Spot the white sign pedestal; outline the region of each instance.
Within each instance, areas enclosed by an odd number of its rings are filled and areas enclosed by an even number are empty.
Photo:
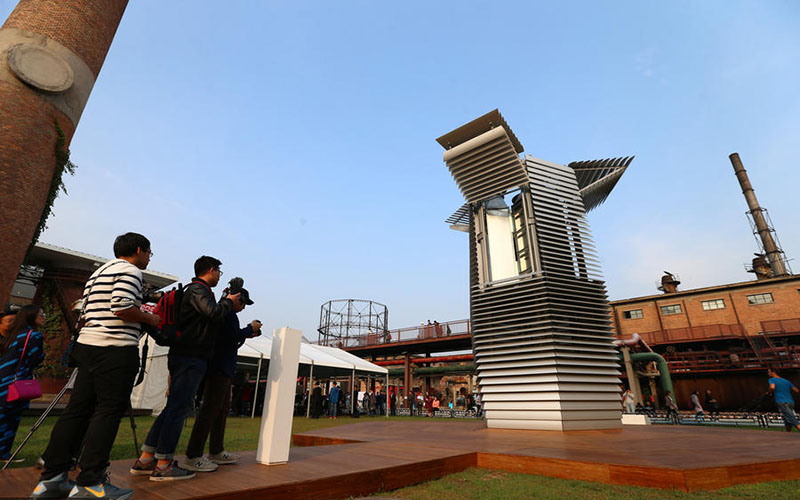
[[[286,327],[274,330],[261,427],[256,457],[257,462],[263,464],[279,464],[288,462],[291,437],[293,414],[302,332]]]

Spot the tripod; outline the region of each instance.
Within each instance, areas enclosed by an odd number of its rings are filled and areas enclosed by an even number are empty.
[[[74,368],[66,384],[51,402],[31,428],[26,436],[10,456],[5,462],[1,470],[6,470],[26,444],[66,393],[74,387],[78,372],[78,368]],[[139,450],[137,435],[136,431],[137,427],[134,416],[132,405],[129,400],[128,410],[135,450]]]
[[[57,395],[51,402],[31,428],[26,436],[6,461],[1,470],[7,469],[17,455],[44,421],[49,414],[58,403],[67,391],[73,388],[77,374],[77,369],[74,369],[65,385]]]

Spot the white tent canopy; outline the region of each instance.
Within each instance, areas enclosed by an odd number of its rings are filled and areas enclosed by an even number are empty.
[[[383,375],[389,374],[387,369],[369,362],[340,349],[305,343],[301,344],[299,376],[308,376],[313,368],[314,378],[323,377],[348,376],[355,372],[360,374]],[[134,409],[146,409],[158,414],[165,406],[169,376],[167,365],[168,348],[156,345],[152,338],[146,335],[140,341],[140,350],[147,342],[148,348],[146,371],[143,382],[135,387],[131,395],[131,402]],[[265,377],[272,348],[272,339],[266,336],[248,340],[238,350],[239,366],[243,368],[259,366],[261,374]]]
[[[308,345],[319,351],[343,361],[349,365],[352,365],[357,372],[363,372],[384,374],[388,374],[388,369],[372,363],[339,348],[315,345]]]
[[[301,344],[300,365],[314,366],[315,373],[319,373],[319,368],[324,368],[327,373],[332,371],[336,374],[347,375],[353,371],[387,375],[388,369],[369,362],[340,349],[305,343]],[[272,347],[272,338],[260,337],[255,339],[248,339],[238,352],[239,360],[242,361],[247,358],[269,360]]]

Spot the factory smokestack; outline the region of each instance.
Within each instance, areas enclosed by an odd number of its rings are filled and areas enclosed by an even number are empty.
[[[785,264],[782,250],[778,247],[772,233],[773,231],[767,222],[765,215],[765,211],[759,204],[746,172],[740,159],[738,153],[732,153],[729,157],[749,208],[749,213],[751,216],[758,235],[760,239],[773,277],[788,275],[789,273]]]

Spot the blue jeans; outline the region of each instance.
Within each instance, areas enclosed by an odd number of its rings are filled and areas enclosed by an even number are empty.
[[[168,354],[168,366],[170,377],[169,394],[166,405],[153,424],[142,447],[142,451],[154,454],[156,459],[169,460],[173,457],[187,416],[191,413],[195,396],[206,371],[207,363],[206,359]]]
[[[329,416],[332,417],[336,417],[337,415],[337,410],[338,402],[333,402],[329,401]]]
[[[7,460],[10,456],[12,448],[23,411],[29,407],[29,401],[11,402],[2,401],[0,404],[0,460]]]
[[[795,412],[793,403],[785,402],[779,402],[781,403],[776,403],[784,421],[786,427],[789,428],[793,427],[797,427],[800,423]]]

